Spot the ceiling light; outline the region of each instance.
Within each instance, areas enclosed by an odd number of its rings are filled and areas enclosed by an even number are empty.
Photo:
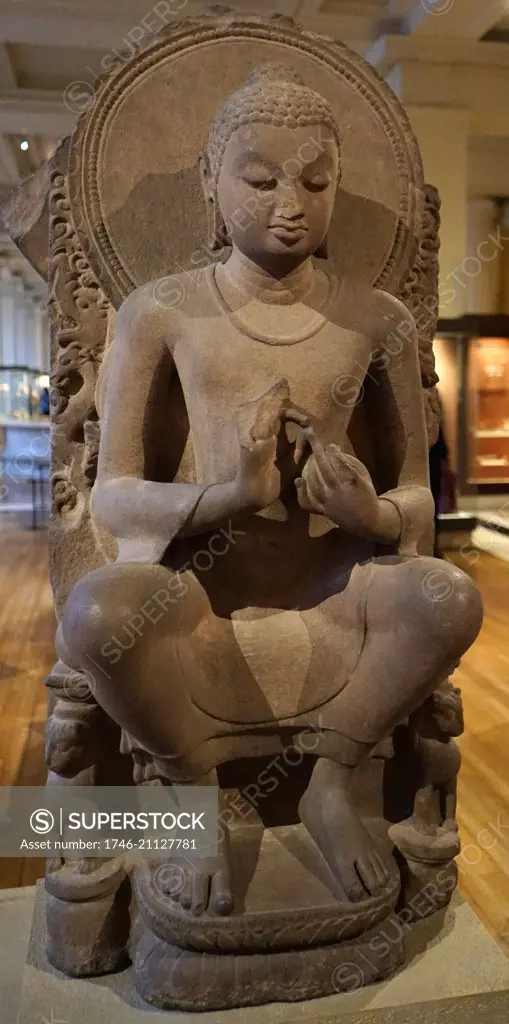
[[[23,151],[27,151],[29,148],[29,144],[27,140],[22,140],[20,144],[20,149]]]

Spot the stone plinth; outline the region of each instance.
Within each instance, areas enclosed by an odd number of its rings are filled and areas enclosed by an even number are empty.
[[[0,970],[2,1019],[12,1024],[31,1024],[42,1019],[67,1022],[81,1020],[96,1024],[152,1024],[159,1017],[170,1024],[260,1024],[270,1020],[271,1024],[393,1024],[407,1024],[410,1019],[424,1024],[505,1024],[509,1018],[509,960],[488,935],[468,905],[456,894],[444,918],[419,922],[405,938],[406,966],[403,970],[387,981],[361,990],[297,1004],[274,1004],[264,1007],[206,1013],[158,1012],[145,1004],[135,990],[132,967],[119,974],[92,980],[70,979],[49,966],[45,953],[44,889],[40,886],[34,901],[34,889],[7,891],[0,897]]]

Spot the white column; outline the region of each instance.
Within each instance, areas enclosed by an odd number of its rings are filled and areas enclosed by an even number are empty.
[[[37,367],[36,339],[35,332],[35,314],[34,301],[32,295],[27,291],[25,291],[24,303],[25,307],[25,336],[24,340],[25,362],[31,368]]]
[[[47,372],[45,344],[44,332],[43,313],[42,306],[38,303],[34,303],[34,348],[35,356],[33,365],[43,373]]]
[[[22,278],[17,275],[13,275],[14,316],[15,347],[14,358],[14,363],[18,365],[26,365],[25,348],[26,320],[26,309],[24,284]]]
[[[464,274],[467,286],[466,291],[466,313],[494,314],[500,312],[501,294],[501,253],[497,241],[497,230],[500,218],[500,207],[494,199],[486,198],[475,198],[468,203],[467,229],[467,254],[464,264]]]
[[[439,189],[441,200],[440,299],[440,316],[449,318],[462,315],[466,308],[467,281],[464,262],[467,254],[468,155],[469,112],[465,110],[437,107],[406,105],[406,109],[422,153],[425,181]]]
[[[11,272],[8,263],[3,263],[0,267],[0,364],[5,365],[10,365],[15,362],[15,302]]]
[[[47,304],[45,302],[41,308],[42,340],[43,338],[43,357],[42,368],[43,372],[50,373],[51,364],[50,351],[50,347],[51,343],[50,338],[50,328]]]

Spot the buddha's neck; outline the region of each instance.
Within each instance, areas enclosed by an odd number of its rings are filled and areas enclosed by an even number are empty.
[[[282,304],[290,304],[304,300],[315,284],[316,272],[310,257],[283,277],[276,277],[256,264],[235,247],[223,267],[223,271],[230,285],[249,299],[259,299],[265,303]]]

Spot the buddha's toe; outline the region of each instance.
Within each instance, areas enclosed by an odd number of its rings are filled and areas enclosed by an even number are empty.
[[[226,868],[222,868],[212,876],[211,882],[210,903],[210,907],[211,911],[219,916],[227,916],[233,911],[233,900],[229,870]]]
[[[368,898],[380,896],[390,881],[392,871],[376,848],[371,836],[361,826],[357,831],[356,842],[348,842],[346,849],[342,850],[339,840],[335,849],[330,849],[326,856],[330,868],[340,889],[351,902],[359,902]]]
[[[222,848],[217,858],[206,859],[193,865],[188,861],[184,862],[170,861],[157,869],[154,878],[155,886],[162,896],[168,897],[176,904],[180,905],[182,909],[197,916],[207,913],[226,916],[233,911],[233,902],[229,862]]]
[[[382,890],[388,879],[387,875],[384,881],[380,879],[384,872],[380,871],[377,867],[375,859],[376,855],[374,852],[359,858],[356,863],[356,868],[359,875],[367,892],[374,896],[380,895]]]
[[[329,859],[329,864],[339,887],[344,896],[348,901],[356,903],[365,900],[367,895],[365,888],[361,881],[354,862],[339,857]]]
[[[186,872],[185,873],[184,881],[179,892],[170,894],[172,899],[176,902],[179,902],[183,909],[187,911],[191,909],[193,901],[193,883],[194,879],[192,871]]]
[[[210,885],[211,881],[209,873],[198,871],[194,873],[192,885],[192,901],[191,908],[192,912],[195,916],[199,916],[206,912],[209,904]]]

